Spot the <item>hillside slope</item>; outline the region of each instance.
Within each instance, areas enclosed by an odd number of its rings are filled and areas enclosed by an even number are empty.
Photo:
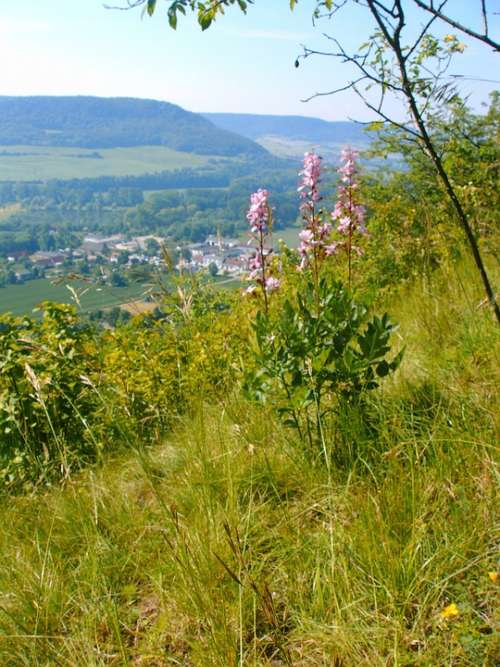
[[[250,403],[232,391],[219,401],[205,391],[191,405],[193,416],[175,417],[173,433],[162,432],[163,409],[154,418],[155,446],[145,447],[140,435],[146,421],[142,402],[127,425],[111,408],[115,447],[103,450],[103,463],[42,493],[6,498],[0,508],[0,637],[0,665],[49,665],[221,667],[226,665],[375,667],[400,666],[492,667],[499,664],[496,626],[498,593],[494,430],[496,365],[491,353],[498,332],[486,308],[470,308],[481,299],[468,270],[434,275],[432,293],[425,279],[388,304],[397,321],[408,352],[397,376],[367,403],[370,419],[364,426],[357,409],[345,414],[334,437],[339,452],[330,469],[302,446],[293,432],[282,425],[270,409]],[[167,340],[160,358],[150,344],[151,328],[140,345],[125,350],[141,382],[126,376],[138,400],[171,355]],[[114,402],[123,386],[117,381]],[[213,362],[208,352],[201,364]],[[214,369],[222,365],[215,354]]]
[[[237,133],[254,140],[267,135],[280,136],[295,140],[320,142],[367,143],[368,139],[361,127],[355,123],[347,121],[330,122],[321,119],[301,116],[243,114],[232,113],[203,113],[202,115],[220,128]]]
[[[180,151],[208,155],[234,156],[238,155],[259,156],[267,155],[265,149],[250,140],[218,127],[204,117],[167,102],[129,98],[67,97],[36,96],[32,97],[0,97],[0,145],[78,146],[92,148],[107,148],[149,145],[161,145]]]

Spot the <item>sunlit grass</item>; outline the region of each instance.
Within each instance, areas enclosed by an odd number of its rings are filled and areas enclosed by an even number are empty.
[[[177,426],[146,451],[138,447],[42,495],[11,499],[1,508],[0,569],[0,665],[333,665],[339,666],[433,665],[496,665],[499,657],[495,641],[496,557],[495,547],[497,471],[495,437],[498,335],[493,320],[462,267],[460,277],[466,291],[447,273],[400,296],[390,307],[407,353],[399,373],[370,398],[363,421],[355,411],[342,415],[336,462],[329,474],[267,410],[250,405],[236,393],[217,405],[208,405],[205,396]]]

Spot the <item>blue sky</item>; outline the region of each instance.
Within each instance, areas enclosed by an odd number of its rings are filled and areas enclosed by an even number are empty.
[[[0,20],[0,95],[52,94],[84,94],[154,98],[172,102],[194,111],[221,111],[305,115],[340,121],[349,117],[366,120],[368,116],[361,103],[351,94],[318,98],[305,104],[300,100],[312,94],[344,85],[349,74],[343,65],[331,58],[310,58],[296,70],[293,63],[303,44],[321,49],[329,48],[322,32],[338,35],[347,48],[354,48],[368,36],[370,29],[365,10],[351,11],[314,27],[311,21],[312,0],[301,0],[294,13],[288,11],[288,0],[258,0],[245,17],[236,9],[231,10],[208,31],[202,34],[192,18],[181,20],[176,33],[169,28],[162,3],[155,17],[141,19],[140,12],[106,11],[101,0],[17,0],[3,3]],[[499,57],[478,44],[471,44],[452,71],[483,78],[500,79]],[[476,109],[487,97],[488,91],[500,85],[468,80],[463,86]],[[468,21],[477,0],[451,0],[450,6],[457,7]],[[415,28],[420,24],[420,16],[411,14]],[[497,29],[500,23],[500,17],[496,17]]]

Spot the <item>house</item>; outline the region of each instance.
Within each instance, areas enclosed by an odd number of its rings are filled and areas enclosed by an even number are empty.
[[[221,249],[226,248],[231,248],[240,244],[240,241],[237,239],[225,238],[218,235],[209,235],[205,241],[205,245],[212,247],[217,247]]]
[[[58,251],[39,251],[30,256],[30,259],[35,266],[42,268],[46,268],[56,266],[62,264],[66,258],[67,255],[65,253]]]
[[[15,271],[15,275],[17,282],[24,282],[33,278],[33,275],[31,271],[25,270]]]
[[[219,255],[213,254],[207,254],[197,263],[204,268],[208,268],[211,264],[215,264],[219,270],[222,269],[222,259]]]
[[[80,247],[82,251],[93,254],[101,253],[105,247],[112,247],[124,240],[124,234],[116,234],[106,237],[96,235],[88,235],[84,237],[83,242]]]
[[[246,254],[234,255],[226,256],[223,261],[223,271],[233,274],[243,274],[249,272],[249,263],[252,256],[247,251]]]

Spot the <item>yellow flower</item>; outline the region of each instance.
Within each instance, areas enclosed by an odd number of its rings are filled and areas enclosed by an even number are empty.
[[[441,611],[440,615],[442,618],[449,619],[458,617],[460,614],[459,610],[456,604],[455,603],[451,603],[451,604],[447,606]]]
[[[488,572],[489,579],[494,583],[498,583],[499,573],[495,571]]]

